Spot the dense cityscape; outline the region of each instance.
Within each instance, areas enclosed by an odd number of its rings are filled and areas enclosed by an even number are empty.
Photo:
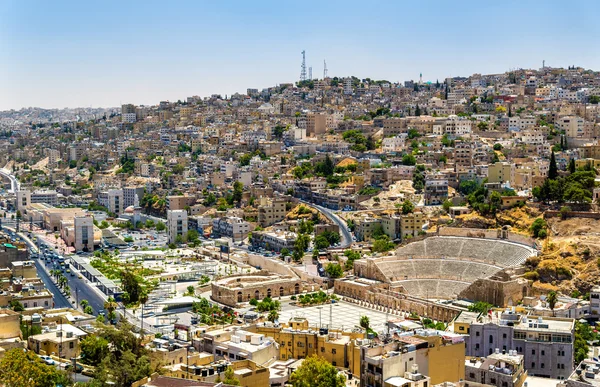
[[[118,108],[21,109],[0,112],[1,240],[0,382],[7,386],[300,386],[421,387],[482,386],[600,386],[596,323],[600,309],[600,250],[597,168],[600,164],[600,73],[576,66],[548,67],[430,80],[424,74],[402,83],[367,78],[328,76],[325,63],[322,79],[307,73],[303,54],[299,81],[229,95],[191,96],[150,106],[124,104]]]

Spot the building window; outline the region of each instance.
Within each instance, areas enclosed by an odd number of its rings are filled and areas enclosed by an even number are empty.
[[[476,332],[476,337],[479,337],[480,336],[480,332]]]
[[[489,343],[492,344],[493,344],[494,339],[493,341],[493,335],[489,335]]]
[[[535,368],[536,365],[535,362],[532,362],[531,364],[531,368]]]
[[[543,350],[541,350],[541,355],[544,356],[545,355],[545,351]]]
[[[460,326],[459,329],[459,331],[464,331],[464,326]]]
[[[532,349],[532,355],[535,355],[536,353],[535,349]]]
[[[321,347],[321,352],[324,353],[325,352],[325,348],[323,347]]]
[[[541,363],[541,368],[544,369],[545,367],[545,363]]]
[[[336,349],[332,349],[332,354],[336,354]]]
[[[475,374],[474,373],[470,373],[469,376],[472,380],[473,379],[475,378]]]
[[[74,348],[74,342],[70,342],[69,344],[69,348],[72,349]]]

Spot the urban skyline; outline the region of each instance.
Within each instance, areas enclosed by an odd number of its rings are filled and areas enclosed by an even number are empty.
[[[192,95],[231,94],[298,80],[302,49],[307,51],[307,66],[312,66],[314,77],[321,78],[323,61],[327,61],[330,76],[356,76],[400,82],[417,78],[421,72],[427,81],[477,73],[501,73],[514,68],[540,68],[544,59],[550,67],[578,66],[594,69],[600,68],[600,57],[591,48],[600,35],[591,19],[599,10],[598,4],[588,1],[574,2],[566,9],[551,6],[556,2],[505,3],[484,8],[476,7],[474,2],[463,2],[460,7],[439,2],[430,2],[422,5],[377,3],[368,10],[354,2],[318,4],[313,2],[281,6],[269,1],[251,6],[240,1],[228,5],[183,3],[176,7],[160,7],[155,3],[137,3],[119,4],[118,15],[136,15],[125,22],[114,14],[116,2],[101,8],[66,1],[56,4],[7,2],[0,7],[0,34],[10,38],[0,40],[0,80],[4,86],[0,92],[0,110],[33,106],[45,108],[108,107],[128,103],[151,105],[163,99],[176,100]],[[391,22],[378,17],[377,10],[385,8],[387,14],[395,18]],[[528,14],[536,16],[522,20]]]

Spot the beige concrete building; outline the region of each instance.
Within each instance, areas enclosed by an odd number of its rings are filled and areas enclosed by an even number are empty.
[[[323,113],[308,113],[306,116],[306,131],[308,136],[313,136],[323,134],[327,131],[326,122],[326,115]]]
[[[83,331],[71,325],[60,324],[59,329],[45,333],[31,336],[28,339],[28,349],[33,351],[38,354],[43,355],[49,355],[58,356],[62,359],[70,359],[79,355],[79,343],[80,337],[87,335]]]
[[[11,271],[13,277],[32,278],[37,278],[37,271],[35,265],[33,261],[29,260],[30,261],[16,261],[11,263]]]
[[[258,221],[259,225],[263,227],[267,227],[284,219],[286,215],[286,200],[282,199],[270,199],[265,197],[261,197],[259,202],[258,211]]]
[[[508,182],[512,185],[515,179],[515,164],[506,162],[496,162],[498,163],[488,165],[488,183],[503,183]]]
[[[260,300],[266,297],[278,297],[299,294],[305,290],[311,290],[301,279],[288,276],[277,275],[264,270],[259,272],[250,274],[240,274],[227,277],[212,283],[212,293],[211,298],[220,303],[234,307],[239,303],[250,301],[252,298]]]
[[[196,199],[194,196],[182,195],[172,195],[167,197],[167,210],[184,210],[188,206],[192,206],[196,203]]]

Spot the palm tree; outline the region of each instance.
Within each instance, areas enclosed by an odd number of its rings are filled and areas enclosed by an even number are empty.
[[[88,300],[84,299],[80,301],[81,308],[82,307],[85,311],[85,309],[89,304]]]
[[[363,328],[367,330],[370,328],[370,320],[368,316],[361,316],[359,321],[359,325]]]
[[[110,313],[115,311],[118,306],[118,305],[113,297],[109,297],[107,301],[104,302],[104,307],[106,311],[107,309],[109,316],[110,314]]]
[[[148,294],[144,291],[139,295],[138,300],[142,306],[141,319],[140,330],[140,334],[144,335],[143,334],[143,324],[144,310],[144,306],[145,304],[148,300]]]
[[[553,315],[554,317],[554,309],[557,302],[557,293],[554,291],[550,291],[547,296],[546,300],[550,309],[552,310]]]
[[[279,315],[277,311],[275,310],[271,310],[268,315],[267,319],[271,322],[275,322],[279,317]]]

